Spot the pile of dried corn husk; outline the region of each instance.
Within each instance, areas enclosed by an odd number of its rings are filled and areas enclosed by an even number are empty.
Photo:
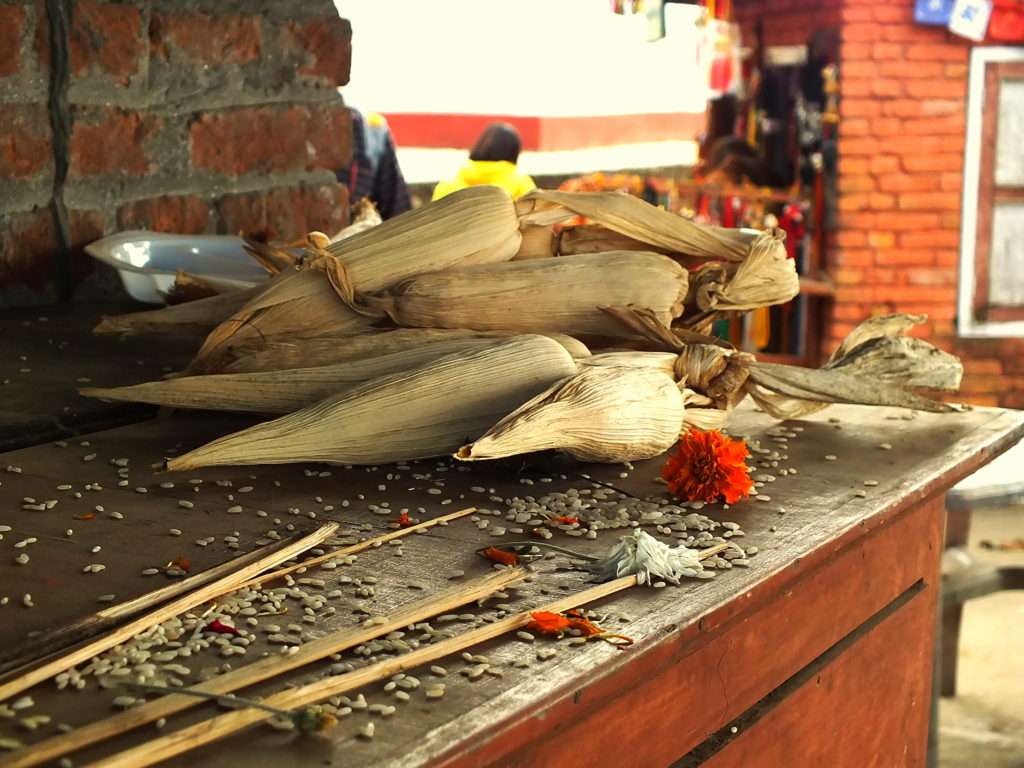
[[[960,361],[905,332],[924,318],[899,315],[872,319],[855,329],[820,371],[765,363],[706,333],[715,318],[790,300],[800,285],[779,231],[755,232],[698,225],[624,194],[532,192],[514,203],[500,188],[474,187],[341,239],[310,233],[300,253],[250,242],[250,252],[277,275],[255,290],[230,292],[175,307],[176,318],[206,318],[230,308],[206,339],[185,376],[122,388],[84,390],[89,396],[173,406],[285,415],[212,442],[169,462],[170,470],[212,465],[319,461],[348,464],[377,463],[451,454],[469,462],[557,448],[585,461],[611,462],[648,458],[667,451],[685,429],[718,429],[747,395],[776,417],[799,417],[835,403],[861,403],[940,411],[953,409],[917,390],[955,390],[961,375]],[[591,223],[562,231],[559,224],[579,215]],[[129,325],[145,327],[138,315]]]

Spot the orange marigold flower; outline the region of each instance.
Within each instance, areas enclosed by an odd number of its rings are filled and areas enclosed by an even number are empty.
[[[519,564],[519,558],[515,553],[500,549],[492,546],[480,551],[481,555],[492,562],[510,566],[514,566]]]
[[[675,450],[669,457],[662,469],[661,475],[673,494],[688,501],[712,502],[721,497],[728,503],[732,504],[749,495],[753,485],[745,459],[749,454],[746,444],[742,441],[730,438],[718,431],[702,431],[691,429],[682,436]]]
[[[544,635],[560,635],[572,626],[572,621],[566,617],[560,614],[546,611],[531,612],[531,620],[527,626],[527,630],[531,631]]]

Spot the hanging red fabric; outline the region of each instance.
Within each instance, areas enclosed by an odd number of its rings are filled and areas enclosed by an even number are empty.
[[[991,41],[1014,43],[1024,42],[1024,3],[1019,0],[994,0],[993,8],[986,38]]]

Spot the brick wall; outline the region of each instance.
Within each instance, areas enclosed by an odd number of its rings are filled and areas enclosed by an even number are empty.
[[[330,0],[238,2],[211,0],[50,0],[0,0],[0,304],[29,303],[89,293],[98,281],[96,265],[80,251],[84,243],[121,229],[140,228],[187,233],[254,233],[291,238],[314,228],[333,232],[346,222],[348,195],[333,173],[347,165],[350,154],[350,120],[335,86],[348,82],[351,31]]]
[[[845,333],[870,314],[896,311],[927,314],[930,320],[918,333],[961,357],[966,368],[961,397],[975,403],[1024,408],[1024,339],[960,340],[955,332],[969,42],[949,34],[945,29],[913,24],[911,0],[844,0],[841,33],[841,120],[839,128],[838,226],[831,254],[831,271],[837,285],[836,300],[826,332],[826,348],[831,349]]]
[[[756,40],[756,29],[760,23],[764,44],[770,46],[802,45],[807,43],[814,30],[829,27],[838,27],[842,0],[737,0],[734,4],[734,15],[741,28],[742,39],[744,46],[753,46]]]

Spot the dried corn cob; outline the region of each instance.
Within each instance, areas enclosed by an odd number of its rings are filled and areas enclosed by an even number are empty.
[[[309,268],[282,275],[269,283],[263,291],[209,334],[189,367],[190,373],[213,373],[221,371],[240,347],[258,345],[269,340],[305,335],[331,334],[336,335],[359,333],[370,328],[374,320],[353,310],[339,298],[326,272],[315,265]]]
[[[470,328],[480,330],[509,330],[522,333],[555,332],[577,335],[617,336],[630,335],[626,327],[599,310],[602,305],[635,305],[650,309],[665,324],[681,312],[687,284],[687,272],[668,257],[642,252],[610,252],[554,259],[539,259],[454,269],[420,275],[401,282],[387,291],[362,298],[365,307],[385,313],[398,325],[410,327]]]
[[[567,227],[557,234],[555,251],[560,255],[570,255],[619,250],[633,250],[657,252],[669,255],[672,251],[658,248],[597,224]],[[531,227],[524,231],[524,238],[532,229],[545,229],[537,227]]]
[[[516,335],[507,331],[478,331],[459,329],[401,328],[392,330],[373,331],[351,335],[330,335],[269,341],[258,344],[258,348],[239,347],[233,350],[233,359],[224,368],[225,372],[234,373],[269,371],[330,365],[419,348],[424,345],[465,340],[494,341]],[[575,358],[589,357],[590,351],[582,342],[563,334],[544,334],[560,343]]]
[[[673,378],[656,367],[586,367],[577,375],[557,383],[504,418],[477,440],[461,447],[455,455],[460,460],[492,459],[559,448],[580,460],[612,463],[650,458],[661,454],[675,444],[684,426],[685,398]]]
[[[371,229],[327,246],[327,251],[343,261],[352,283],[359,292],[370,292],[383,289],[411,275],[460,265],[507,261],[518,251],[520,237],[514,204],[502,189],[492,186],[478,186],[464,189],[391,219]]]
[[[535,190],[516,200],[516,208],[520,215],[521,226],[547,226],[579,215],[636,241],[649,244],[673,253],[701,257],[706,260],[744,261],[755,236],[748,231],[701,225],[656,207],[634,196],[622,192],[578,193]]]
[[[206,333],[237,311],[263,290],[263,285],[252,288],[232,291],[201,299],[158,309],[112,316],[103,316],[93,332],[98,334],[113,333],[133,334],[154,333]]]
[[[115,388],[82,388],[81,395],[107,400],[145,403],[176,408],[279,414],[290,413],[314,404],[328,397],[343,393],[380,376],[414,369],[446,355],[493,346],[495,339],[470,337],[426,344],[397,352],[324,366],[275,370],[263,372],[188,376]]]
[[[375,464],[450,454],[469,437],[479,436],[494,422],[553,383],[575,372],[575,361],[561,345],[546,336],[525,336],[500,341],[483,349],[446,356],[416,369],[377,378],[341,395],[280,418],[219,439],[168,462],[168,470],[184,470],[203,466],[248,464],[275,464],[315,461],[340,464]]]
[[[473,264],[507,260],[517,252],[520,238],[513,203],[504,191],[495,187],[471,187],[404,214],[344,240],[328,244],[321,257],[302,270],[282,276],[274,287],[261,294],[211,332],[190,367],[193,372],[220,372],[234,355],[232,350],[277,339],[355,333],[368,329],[372,321],[353,309],[356,292],[379,290],[411,275],[459,264]]]

